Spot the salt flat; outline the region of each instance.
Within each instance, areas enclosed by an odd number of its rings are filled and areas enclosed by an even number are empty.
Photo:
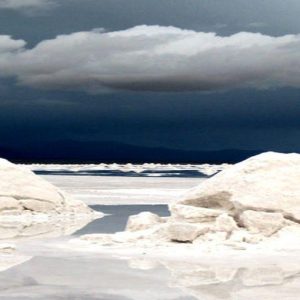
[[[102,204],[106,205],[137,204],[168,204],[176,200],[187,190],[195,186],[206,178],[189,178],[167,177],[136,177],[114,176],[94,176],[56,175],[42,175],[42,177],[68,193],[76,199],[84,201],[87,205],[93,205]]]
[[[216,300],[220,299],[233,300],[252,300],[256,298],[268,300],[298,300],[300,292],[300,266],[298,262],[300,254],[296,251],[268,254],[261,252],[241,252],[220,251],[219,253],[195,255],[194,251],[180,251],[184,244],[178,244],[178,248],[152,249],[147,252],[140,248],[134,253],[131,249],[113,252],[109,250],[100,252],[94,251],[98,249],[79,249],[69,241],[83,234],[96,233],[113,233],[124,229],[128,216],[144,211],[151,211],[161,216],[166,216],[168,212],[166,204],[176,201],[184,192],[202,182],[205,178],[100,176],[76,175],[48,175],[42,177],[75,198],[83,201],[99,211],[103,211],[106,215],[64,236],[43,236],[37,239],[13,239],[19,252],[27,259],[18,263],[14,261],[0,273],[0,299],[11,300],[51,299],[116,300]]]
[[[90,300],[99,299],[116,300],[120,299],[147,300],[174,299],[189,300],[196,299],[179,288],[169,285],[170,279],[169,271],[162,265],[134,259],[128,260],[118,256],[95,255],[89,252],[85,253],[61,248],[68,240],[77,235],[89,233],[106,232],[114,232],[118,230],[123,230],[129,215],[145,210],[152,210],[163,215],[167,214],[167,206],[157,205],[175,200],[183,192],[196,184],[200,179],[190,178],[130,177],[96,176],[42,175],[42,177],[77,199],[82,200],[94,208],[107,214],[104,218],[96,220],[87,225],[83,224],[72,236],[48,236],[38,234],[35,240],[32,235],[30,239],[10,238],[9,241],[13,241],[18,249],[28,259],[23,264],[21,260],[16,266],[16,258],[0,275],[0,299],[28,300],[33,299],[77,299]],[[21,228],[18,236],[24,236]],[[10,227],[6,230],[11,231]]]
[[[199,255],[195,257],[179,256],[172,249],[167,260],[161,257],[148,257],[141,253],[137,255],[104,253],[100,254],[89,251],[76,251],[77,249],[64,249],[59,246],[68,243],[69,237],[51,239],[22,241],[18,245],[19,250],[25,255],[31,254],[32,258],[20,264],[0,273],[0,299],[17,300],[47,299],[114,300],[199,300],[252,300],[257,297],[262,297],[267,300],[297,300],[300,290],[300,266],[297,262],[299,255],[295,253],[283,253],[279,256],[265,255],[261,253],[252,254],[222,253],[211,255]],[[97,226],[93,228],[86,227],[74,235],[84,234],[91,230],[107,231],[107,226],[112,227],[109,219],[115,215],[117,219],[124,220],[131,214],[150,207],[131,205],[131,209],[124,210],[122,206],[116,206],[108,208],[111,215],[106,216],[98,220]],[[154,205],[151,209],[156,213],[165,213],[165,208]]]

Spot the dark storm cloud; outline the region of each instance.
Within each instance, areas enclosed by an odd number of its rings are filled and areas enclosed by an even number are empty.
[[[0,146],[22,150],[33,149],[57,140],[67,147],[70,140],[83,142],[114,141],[138,145],[188,149],[210,149],[241,148],[286,151],[300,151],[300,117],[299,60],[300,0],[129,0],[0,0],[0,122]],[[93,28],[104,28],[107,33],[91,31]],[[64,150],[53,147],[53,152],[58,155]],[[126,30],[144,24],[148,26]],[[252,32],[257,34],[247,34],[243,32]],[[108,90],[119,91],[104,93]]]
[[[300,111],[299,90],[265,91],[237,91],[209,94],[189,93],[185,94],[179,93],[166,94],[156,93],[117,93],[111,94],[89,95],[82,93],[56,93],[52,92],[45,95],[40,91],[30,92],[22,87],[12,99],[9,92],[0,97],[0,115],[1,125],[0,129],[1,145],[7,147],[11,145],[24,149],[31,147],[44,145],[49,142],[64,141],[67,148],[69,141],[87,142],[108,141],[114,141],[131,144],[172,148],[202,150],[234,148],[256,149],[284,151],[300,151]],[[55,153],[64,150],[56,148]]]
[[[6,36],[0,36],[0,76],[16,76],[19,83],[33,87],[51,89],[80,89],[92,92],[102,92],[108,89],[116,89],[138,91],[205,91],[249,86],[257,88],[282,87],[300,87],[300,35],[288,35],[280,37],[275,37],[254,33],[241,32],[227,37],[222,37],[212,33],[199,32],[172,27],[152,26],[143,25],[121,31],[105,32],[101,30],[63,35],[51,40],[45,40],[32,49],[26,49],[23,41],[15,40]]]

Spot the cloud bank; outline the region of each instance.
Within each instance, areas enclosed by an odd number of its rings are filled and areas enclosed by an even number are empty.
[[[16,40],[7,36],[0,36],[0,77],[15,77],[20,84],[36,88],[53,89],[80,89],[92,92],[101,92],[107,90],[160,91],[206,91],[245,87],[265,88],[276,87],[300,87],[300,35],[289,35],[278,37],[273,37],[256,33],[242,32],[226,37],[219,36],[214,33],[199,32],[172,27],[152,26],[143,25],[125,30],[112,32],[105,32],[98,30],[58,36],[54,39],[43,41],[31,49],[26,48],[25,41]]]

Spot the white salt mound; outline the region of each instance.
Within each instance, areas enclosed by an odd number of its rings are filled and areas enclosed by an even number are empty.
[[[4,159],[0,159],[0,221],[10,216],[40,215],[44,214],[49,215],[63,215],[61,214],[78,215],[82,214],[84,215],[91,214],[94,212],[86,205],[80,201],[69,199],[57,188],[32,172],[26,168],[18,166]]]
[[[109,235],[105,235],[105,239],[100,235],[90,235],[81,237],[81,241],[100,245],[153,247],[165,245],[169,247],[181,243],[187,243],[201,249],[216,248],[220,246],[230,247],[234,249],[245,249],[255,244],[265,248],[300,248],[300,154],[284,154],[268,152],[253,157],[224,170],[195,188],[187,192],[184,198],[170,206],[171,217],[167,218],[161,218],[152,214],[146,214],[130,217],[126,232]]]
[[[188,192],[183,200],[179,201],[179,204],[195,207],[201,207],[225,211],[231,214],[238,214],[242,211],[249,210],[282,213],[284,217],[300,222],[300,154],[284,154],[268,152],[253,157],[235,165],[220,173],[204,183]]]

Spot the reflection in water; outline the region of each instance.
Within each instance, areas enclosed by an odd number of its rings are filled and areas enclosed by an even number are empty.
[[[76,235],[80,235],[96,233],[113,233],[124,230],[129,216],[133,215],[138,214],[144,211],[148,211],[157,214],[161,216],[169,216],[170,214],[167,205],[96,205],[90,207],[94,210],[105,214],[106,215],[102,218],[95,220],[77,232],[76,231]]]
[[[158,261],[142,259],[133,259],[128,262],[130,267],[145,269],[145,265],[157,268],[159,263],[167,269],[170,273],[169,284],[170,287],[179,288],[186,294],[194,297],[194,299],[205,300],[215,300],[219,299],[238,300],[252,300],[256,298],[267,300],[285,299],[294,300],[299,299],[300,289],[300,266],[295,265],[294,260],[287,257],[279,264],[276,263],[276,258],[264,264],[262,259],[259,263],[253,256],[246,261],[231,265],[231,261],[217,263],[212,261],[211,263],[206,265],[191,263]]]
[[[245,260],[233,261],[229,259],[222,261],[203,259],[206,264],[194,263],[174,262],[162,260],[141,258],[128,260],[116,259],[92,255],[74,254],[74,252],[65,252],[50,256],[37,256],[26,262],[0,273],[0,299],[15,300],[40,299],[46,300],[59,299],[79,299],[86,300],[99,299],[116,300],[120,299],[141,300],[217,300],[221,299],[230,300],[252,300],[257,298],[267,300],[298,300],[300,292],[300,267],[295,264],[294,257],[280,257],[279,262],[275,256],[272,260],[257,259],[249,257]]]
[[[57,253],[58,257],[44,257],[38,256],[23,264],[0,273],[0,299],[11,300],[23,300],[34,299],[51,300],[55,299],[82,300],[102,299],[109,300],[163,300],[192,300],[193,297],[184,295],[179,289],[168,287],[167,284],[168,272],[161,266],[154,271],[134,270],[128,267],[127,262],[115,259],[101,258],[92,255],[74,256],[74,253],[66,253],[64,257]]]
[[[2,253],[1,251],[0,258],[0,272],[6,271],[7,270],[13,267],[21,264],[31,259],[32,257],[30,256],[22,255],[18,253],[16,253],[13,249],[11,253]]]
[[[51,238],[56,238],[62,236],[67,236],[72,234],[85,226],[93,220],[89,217],[84,218],[75,218],[57,219],[46,222],[38,222],[31,219],[25,220],[21,222],[6,221],[6,222],[0,221],[0,238],[1,242],[0,247],[0,272],[2,272],[28,261],[28,260],[32,259],[32,255],[37,251],[34,247],[29,251],[27,255],[17,252],[15,244],[5,244],[4,241],[13,241],[13,243],[18,243],[18,241]],[[1,282],[5,287],[7,282],[5,280]]]
[[[41,238],[53,238],[62,236],[66,236],[70,235],[84,227],[91,222],[95,218],[87,217],[76,218],[54,219],[42,222],[43,221],[28,220],[21,222],[7,222],[0,221],[0,240],[22,239]]]
[[[2,272],[24,263],[31,259],[35,251],[34,246],[27,254],[19,253],[16,249],[15,243],[19,244],[18,241],[52,238],[56,238],[62,236],[67,236],[72,234],[85,226],[93,220],[89,217],[77,218],[55,219],[48,222],[40,222],[31,219],[23,220],[18,222],[8,221],[1,221],[0,224],[0,272]],[[6,244],[5,241],[13,241],[13,244]],[[1,282],[6,286],[6,280]]]
[[[243,259],[231,256],[227,256],[221,252],[218,258],[201,257],[201,263],[175,262],[159,259],[149,259],[144,256],[127,261],[119,258],[110,258],[97,254],[76,252],[56,248],[58,239],[46,242],[32,237],[55,237],[79,233],[103,232],[123,229],[128,215],[145,210],[145,206],[135,206],[123,208],[108,206],[105,212],[112,214],[93,222],[83,228],[91,220],[84,220],[71,222],[57,223],[53,222],[49,224],[32,223],[15,226],[5,223],[0,223],[0,236],[4,239],[17,238],[22,241],[17,245],[23,256],[8,252],[4,262],[8,263],[0,271],[0,299],[11,300],[30,300],[34,299],[51,300],[55,299],[82,300],[191,300],[252,300],[256,299],[269,300],[298,300],[300,292],[300,265],[296,263],[299,257],[298,253],[279,254],[273,257],[257,254],[248,256]],[[166,206],[153,206],[151,211],[164,215],[168,213]],[[99,206],[99,211],[105,208]]]

